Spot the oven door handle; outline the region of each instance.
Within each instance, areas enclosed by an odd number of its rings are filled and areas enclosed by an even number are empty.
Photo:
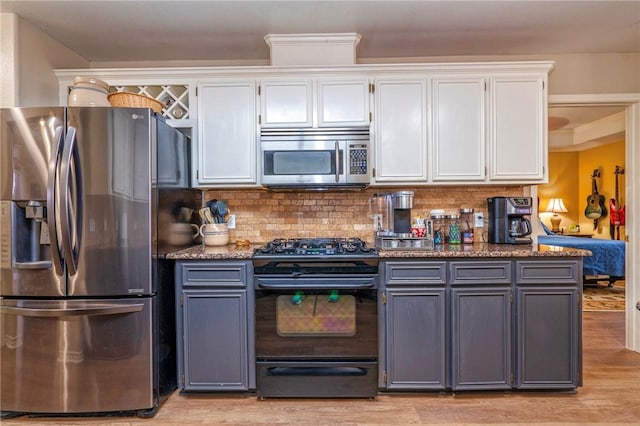
[[[312,366],[307,366],[303,367],[271,367],[267,369],[267,375],[270,376],[365,376],[367,373],[367,369],[361,367],[329,366],[322,367]]]
[[[257,282],[257,287],[261,289],[272,290],[287,290],[310,289],[320,290],[325,289],[347,290],[370,289],[375,288],[375,283],[371,282],[359,284],[348,283],[344,284],[339,283],[331,284],[320,283],[322,284],[314,283],[279,284],[271,283]]]

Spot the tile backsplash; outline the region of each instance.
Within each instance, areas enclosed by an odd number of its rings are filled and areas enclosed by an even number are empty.
[[[361,192],[342,191],[320,192],[313,191],[285,192],[272,192],[260,189],[250,190],[211,189],[203,192],[203,203],[211,199],[222,199],[228,201],[230,212],[236,216],[236,229],[230,230],[230,242],[247,239],[254,243],[264,243],[276,238],[333,237],[358,237],[370,242],[373,238],[373,221],[368,216],[368,200],[374,193],[387,193],[403,190],[414,191],[414,206],[412,210],[412,216],[428,217],[430,209],[444,209],[448,213],[457,213],[461,207],[473,208],[476,212],[481,211],[487,216],[486,198],[494,196],[523,196],[523,186],[439,186],[426,187],[370,188]],[[483,232],[475,232],[475,241],[482,241]]]

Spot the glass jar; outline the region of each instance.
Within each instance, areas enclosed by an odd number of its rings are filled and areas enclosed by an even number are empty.
[[[445,243],[445,237],[446,233],[445,226],[446,228],[445,218],[445,214],[431,214],[431,217],[433,225],[433,240],[434,244],[441,244]]]
[[[470,244],[474,242],[474,209],[470,208],[460,208],[460,220],[462,231],[462,243],[466,244]]]
[[[109,86],[105,81],[90,77],[74,77],[74,83],[69,94],[68,102],[68,106],[94,107],[111,106],[107,96],[108,94]]]
[[[460,226],[459,215],[455,214],[448,215],[448,240],[449,244],[461,244],[461,230]]]

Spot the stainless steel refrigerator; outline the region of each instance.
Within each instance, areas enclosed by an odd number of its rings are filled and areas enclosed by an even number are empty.
[[[172,221],[188,221],[198,199],[189,188],[189,139],[171,127],[149,109],[48,107],[0,109],[0,409],[3,417],[25,413],[89,413],[132,411],[141,416],[154,415],[163,397],[176,388],[173,270],[162,258]],[[181,213],[172,215],[177,206]]]

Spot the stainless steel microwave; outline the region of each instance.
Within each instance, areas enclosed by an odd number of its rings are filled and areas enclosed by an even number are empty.
[[[321,129],[262,129],[260,142],[262,166],[261,184],[266,187],[277,189],[295,188],[310,189],[351,188],[363,188],[369,185],[371,176],[370,165],[370,148],[369,128],[359,128]]]

